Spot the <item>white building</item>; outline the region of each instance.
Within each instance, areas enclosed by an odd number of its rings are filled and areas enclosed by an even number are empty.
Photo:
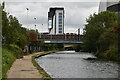
[[[119,11],[120,1],[120,0],[101,0],[99,7],[99,13],[107,10],[118,12]]]
[[[52,34],[64,34],[64,8],[50,8],[48,14],[48,25],[49,33]]]

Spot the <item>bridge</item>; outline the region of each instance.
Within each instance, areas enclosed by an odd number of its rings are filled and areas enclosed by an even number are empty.
[[[46,44],[53,44],[56,43],[54,44],[60,43],[64,44],[64,49],[67,49],[65,50],[69,49],[68,50],[71,49],[72,49],[73,44],[82,44],[83,43],[81,39],[82,37],[82,35],[76,34],[53,34],[55,35],[51,34],[41,34],[31,33],[29,36],[29,37],[31,44],[30,42],[29,47],[30,51],[34,51],[32,52],[36,51],[40,51],[44,48],[46,47],[38,44],[33,44],[36,42],[42,41]]]
[[[82,35],[76,34],[70,33],[72,34],[66,33],[68,34],[53,34],[55,35],[51,34],[39,34],[37,38],[37,41],[44,41],[44,43],[66,43],[75,44],[79,44],[83,43],[81,39],[82,37]]]

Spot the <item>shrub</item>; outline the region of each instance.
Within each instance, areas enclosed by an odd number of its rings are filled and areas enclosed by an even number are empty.
[[[16,59],[12,52],[8,50],[3,48],[2,51],[2,78],[5,78],[6,76],[6,74],[9,69],[12,65],[12,64],[15,60]]]
[[[3,46],[2,49],[2,78],[6,78],[8,76],[6,74],[8,70],[9,70],[16,58],[20,58],[20,56],[22,49],[18,47],[19,46],[12,44],[8,44],[10,45]]]
[[[119,57],[120,59],[120,54],[118,52],[118,48],[113,46],[110,46],[109,50],[105,51],[106,57],[107,57],[112,60],[118,60],[116,61],[120,60]]]
[[[5,46],[2,48],[9,49],[7,50],[11,51],[12,54],[17,58],[19,58],[20,54],[22,51],[22,50],[23,49],[19,48],[20,47],[14,44],[10,44]]]
[[[80,44],[75,44],[74,46],[73,44],[73,49],[77,52],[79,52],[81,48]]]

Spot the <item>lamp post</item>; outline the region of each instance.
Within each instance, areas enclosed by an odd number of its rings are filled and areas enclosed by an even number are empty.
[[[34,18],[35,22],[36,23],[36,18]],[[36,24],[35,25],[35,31],[36,29]]]
[[[28,22],[28,14],[29,8],[26,8],[27,12],[27,24]],[[27,25],[27,27],[28,27],[28,26]]]
[[[42,28],[41,27],[42,31],[44,30],[42,29],[43,28],[43,24],[41,24],[42,26]],[[44,35],[42,33],[41,31],[41,35]],[[44,37],[43,36],[43,38],[44,38]]]

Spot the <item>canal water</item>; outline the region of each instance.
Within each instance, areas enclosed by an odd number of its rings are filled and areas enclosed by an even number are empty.
[[[119,67],[117,63],[111,61],[101,60],[87,60],[85,59],[89,57],[94,58],[95,58],[95,56],[89,53],[80,52],[70,51],[61,51],[51,54],[40,57],[36,59],[36,60],[41,67],[53,78],[118,78],[118,70],[119,72],[118,67]]]

